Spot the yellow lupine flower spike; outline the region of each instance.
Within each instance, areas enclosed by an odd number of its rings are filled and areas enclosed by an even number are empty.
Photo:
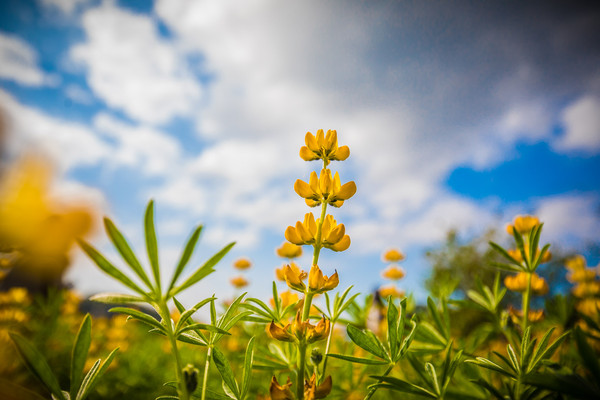
[[[310,132],[307,132],[305,139],[306,146],[301,147],[300,152],[300,157],[306,161],[311,161],[320,159],[324,160],[326,166],[332,160],[344,161],[349,155],[349,150],[348,146],[344,146],[338,147],[337,136],[336,130],[329,130],[325,136],[322,130],[318,130],[316,137]]]
[[[540,224],[540,222],[538,218],[534,216],[526,215],[517,215],[514,220],[515,223],[507,225],[506,229],[509,234],[513,235],[513,226],[519,234],[528,234],[536,226]]]
[[[315,221],[313,213],[307,213],[304,218],[304,222],[296,221],[295,227],[289,226],[288,227],[285,232],[285,238],[290,242],[296,245],[314,244],[315,238],[317,231],[317,225]]]
[[[393,263],[398,262],[404,260],[405,257],[403,253],[396,249],[390,249],[383,253],[382,258],[383,261],[389,263]]]
[[[341,184],[338,172],[337,171],[332,179],[330,169],[322,169],[319,177],[317,177],[316,172],[312,171],[309,178],[309,182],[307,183],[299,179],[294,183],[294,189],[299,196],[305,198],[306,204],[310,207],[315,207],[325,202],[335,207],[340,207],[344,201],[352,197],[356,192],[356,184],[352,181],[348,182],[341,186]]]
[[[308,280],[309,289],[314,293],[322,293],[334,289],[339,283],[339,279],[337,271],[330,277],[324,276],[321,270],[317,265],[313,265],[309,273]]]
[[[523,272],[519,272],[519,273],[513,276],[507,276],[504,281],[505,287],[512,291],[519,292],[525,292],[527,287],[527,273]],[[531,282],[531,289],[533,294],[538,295],[543,295],[547,293],[549,289],[548,285],[544,278],[541,277],[533,272]]]
[[[350,237],[345,234],[345,228],[344,224],[337,224],[336,220],[331,215],[327,215],[323,223],[322,228],[321,244],[325,247],[338,252],[346,250],[350,245]],[[320,219],[316,221],[319,222]]]

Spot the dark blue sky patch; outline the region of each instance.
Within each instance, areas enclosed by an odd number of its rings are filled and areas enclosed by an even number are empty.
[[[597,191],[600,187],[600,155],[588,157],[576,157],[554,153],[545,142],[531,145],[519,144],[514,151],[515,157],[494,168],[487,170],[478,171],[468,167],[459,167],[452,171],[447,179],[446,184],[452,191],[474,199],[483,199],[496,196],[506,202],[518,202],[538,197],[555,195],[571,192],[586,192]]]

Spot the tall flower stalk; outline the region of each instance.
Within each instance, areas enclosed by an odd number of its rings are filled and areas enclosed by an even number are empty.
[[[289,242],[298,246],[309,245],[313,247],[312,265],[308,274],[293,265],[286,265],[282,271],[288,287],[303,294],[301,311],[299,309],[293,322],[283,327],[272,322],[268,330],[271,336],[278,340],[296,343],[297,349],[296,399],[313,398],[323,398],[330,392],[332,383],[330,377],[318,380],[314,373],[311,379],[305,379],[307,346],[319,340],[324,340],[330,336],[331,326],[331,319],[323,317],[314,327],[309,321],[313,297],[317,294],[324,293],[337,287],[339,280],[337,272],[330,276],[325,276],[318,265],[321,249],[327,248],[337,252],[346,250],[350,245],[350,237],[345,234],[345,226],[336,222],[332,215],[327,214],[328,205],[339,207],[356,193],[356,184],[352,181],[342,185],[337,171],[334,176],[328,167],[331,161],[344,161],[349,155],[349,148],[345,146],[338,146],[336,130],[329,130],[326,134],[320,129],[315,136],[309,132],[305,136],[306,145],[300,148],[300,157],[306,161],[322,160],[322,167],[318,176],[316,171],[311,172],[308,182],[298,179],[294,185],[294,189],[299,196],[303,198],[309,207],[321,206],[319,219],[315,220],[313,213],[306,213],[304,220],[286,228],[285,237]],[[272,396],[283,395],[287,396],[291,393],[289,384],[280,385],[274,377],[270,388]],[[308,283],[303,282],[308,276]]]

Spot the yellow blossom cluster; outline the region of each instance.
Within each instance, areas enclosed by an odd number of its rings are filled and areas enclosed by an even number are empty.
[[[405,276],[404,270],[396,264],[401,261],[404,260],[405,256],[400,250],[393,248],[385,251],[382,255],[382,260],[386,263],[390,263],[386,269],[381,272],[382,277],[388,280],[397,281],[401,279]],[[398,298],[404,297],[406,293],[402,290],[399,290],[395,284],[382,285],[378,290],[379,295],[383,298],[387,298],[390,296]]]
[[[528,273],[524,272],[520,272],[515,275],[505,277],[504,283],[507,289],[517,292],[524,292],[527,290],[528,278]],[[549,288],[546,280],[535,273],[531,273],[531,292],[536,295],[544,295],[548,293]]]
[[[247,258],[237,258],[233,263],[234,268],[241,271],[249,269],[252,265],[251,261]],[[249,282],[242,274],[237,276],[230,279],[230,283],[236,288],[242,288],[248,286]]]
[[[513,229],[517,231],[519,234],[524,235],[529,234],[532,230],[532,229],[540,224],[539,218],[534,216],[526,215],[517,215],[514,219],[513,224],[509,224],[506,226],[506,230],[509,234],[513,235]]]
[[[350,245],[350,237],[345,234],[345,228],[344,224],[338,224],[331,214],[326,216],[322,224],[319,218],[315,221],[313,213],[307,213],[304,218],[303,222],[297,221],[295,227],[289,226],[285,232],[285,236],[288,241],[296,245],[313,245],[317,242],[318,231],[317,226],[322,225],[321,231],[320,244],[324,247],[336,251],[345,251]]]
[[[578,255],[566,260],[565,265],[568,271],[567,278],[570,282],[575,284],[572,290],[573,295],[578,299],[576,307],[579,312],[589,317],[596,318],[600,315],[600,282],[597,278],[600,266],[594,268],[588,267],[585,259],[582,255]]]

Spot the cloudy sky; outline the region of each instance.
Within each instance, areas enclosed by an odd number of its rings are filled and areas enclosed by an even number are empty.
[[[199,291],[218,291],[225,298],[233,293],[228,284],[234,258],[247,255],[256,265],[247,275],[252,295],[264,298],[280,262],[273,250],[283,242],[283,231],[310,210],[292,189],[296,178],[306,179],[316,164],[302,161],[297,154],[307,131],[337,129],[340,144],[351,147],[348,161],[331,165],[344,181],[355,180],[359,192],[333,214],[352,238],[351,249],[338,255],[324,250],[320,262],[327,275],[337,268],[343,287],[353,284],[364,293],[382,283],[380,253],[393,246],[406,252],[404,289],[419,293],[429,268],[423,252],[440,244],[449,228],[456,228],[465,239],[492,227],[500,229],[518,213],[536,213],[545,223],[543,239],[571,252],[599,245],[600,218],[600,17],[598,10],[582,3],[524,2],[315,1],[219,0],[96,1],[88,0],[7,0],[0,3],[0,105],[8,116],[10,135],[6,151],[12,157],[35,148],[56,162],[55,192],[91,202],[116,221],[139,251],[143,251],[142,216],[146,201],[155,198],[162,261],[167,269],[173,264],[186,237],[197,223],[206,225],[194,262],[198,263],[233,239],[237,244],[212,277],[198,286]],[[118,287],[79,254],[68,278],[85,294]],[[110,255],[115,255],[101,231],[91,240]],[[586,253],[592,266],[600,260],[597,250]],[[301,261],[307,268],[308,254]]]

